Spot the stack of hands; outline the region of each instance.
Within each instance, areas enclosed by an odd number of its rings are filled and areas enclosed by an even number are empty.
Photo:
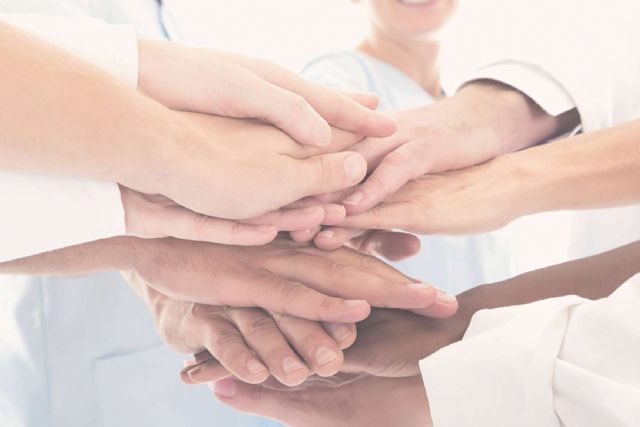
[[[162,336],[174,349],[197,355],[180,374],[187,383],[214,383],[217,396],[242,410],[278,417],[270,408],[256,407],[272,400],[298,399],[298,410],[283,418],[294,424],[320,425],[327,420],[304,419],[306,401],[342,396],[344,405],[368,404],[378,396],[389,395],[388,382],[404,385],[392,391],[407,395],[389,401],[421,404],[406,408],[407,425],[424,423],[426,397],[419,376],[418,361],[463,336],[473,309],[459,310],[456,298],[398,272],[376,256],[396,261],[418,253],[419,241],[411,233],[388,231],[398,229],[420,233],[467,233],[495,229],[523,214],[527,193],[514,178],[512,195],[506,185],[493,185],[514,175],[508,161],[497,160],[469,169],[452,172],[543,140],[571,127],[572,119],[549,117],[520,93],[498,83],[477,82],[433,106],[388,116],[375,111],[377,99],[367,94],[341,94],[307,82],[295,74],[263,60],[157,42],[140,42],[139,94],[131,93],[105,77],[101,89],[92,93],[95,104],[114,111],[109,133],[93,136],[96,164],[81,160],[73,150],[60,149],[61,158],[51,160],[51,173],[73,173],[120,183],[128,235],[58,251],[55,264],[39,263],[39,273],[75,274],[72,253],[95,263],[80,272],[117,268],[150,307]],[[14,156],[15,165],[28,169],[39,154],[25,150],[27,157]],[[3,265],[4,272],[19,271],[28,258]],[[102,118],[79,114],[90,125]],[[363,411],[381,422],[379,411]],[[301,388],[294,393],[277,385]],[[131,126],[131,110],[139,121]],[[251,400],[258,393],[267,399]]]
[[[364,425],[380,425],[381,411],[352,411],[347,408],[359,401],[364,406],[392,392],[405,394],[392,402],[406,402],[406,425],[424,425],[428,413],[417,363],[421,359],[462,337],[473,312],[458,309],[457,299],[432,286],[410,279],[374,256],[396,261],[416,254],[420,248],[418,238],[395,228],[420,233],[468,233],[495,229],[522,215],[520,199],[504,204],[506,185],[494,185],[513,172],[498,161],[460,172],[442,173],[466,167],[546,138],[569,126],[532,107],[526,97],[502,85],[482,82],[464,88],[456,97],[423,109],[398,113],[391,117],[375,112],[376,99],[368,95],[336,93],[313,85],[272,64],[212,51],[193,51],[164,44],[143,43],[140,89],[174,110],[184,132],[165,157],[173,163],[154,182],[133,182],[122,190],[130,235],[147,238],[129,243],[132,255],[121,269],[128,281],[148,303],[163,337],[173,348],[196,356],[186,362],[180,378],[188,384],[208,383],[219,398],[242,410],[287,420],[294,425],[323,425],[330,411],[311,411],[308,402],[329,399],[332,408],[344,407],[344,413],[371,414],[372,420],[358,419]],[[167,85],[166,70],[171,70],[171,81],[184,82],[184,86]],[[509,103],[512,116],[504,116],[502,105]],[[386,425],[397,423],[397,409]],[[506,126],[526,121],[531,126]]]

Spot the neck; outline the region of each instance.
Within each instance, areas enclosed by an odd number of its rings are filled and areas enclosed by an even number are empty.
[[[372,30],[367,38],[360,43],[358,50],[396,67],[406,74],[434,97],[439,97],[441,93],[441,88],[439,64],[440,42],[436,38],[405,40],[396,39]]]

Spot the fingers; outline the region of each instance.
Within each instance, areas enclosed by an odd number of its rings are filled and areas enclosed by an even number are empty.
[[[228,312],[230,319],[234,322],[246,341],[269,369],[272,375],[282,383],[288,386],[294,386],[303,382],[310,373],[309,368],[300,359],[290,346],[273,319],[262,310],[256,309],[230,309]]]
[[[355,299],[345,299],[328,296],[297,281],[281,277],[266,270],[261,271],[247,271],[236,285],[230,282],[226,288],[231,290],[220,297],[222,305],[238,307],[260,307],[271,312],[280,313],[311,320],[341,323],[349,323],[361,321],[370,315],[370,306],[366,301]],[[288,264],[293,263],[290,259]]]
[[[349,152],[336,153],[321,155],[302,160],[296,160],[297,176],[304,177],[299,184],[301,188],[301,193],[298,198],[319,195],[345,189],[355,185],[361,181],[365,176],[367,169],[366,161],[358,154]]]
[[[319,323],[284,315],[273,314],[274,321],[298,354],[302,356],[312,371],[321,376],[331,376],[338,372],[342,365],[343,361],[343,355],[341,349],[338,344]],[[349,334],[347,336],[341,337],[343,341],[348,339],[354,333],[347,327],[341,332],[338,326],[335,326],[337,333]]]
[[[245,88],[239,94],[247,94],[247,99],[243,102],[246,117],[262,118],[269,123],[281,129],[300,144],[323,147],[329,145],[331,138],[331,130],[329,125],[304,97],[287,90],[256,77],[250,88]]]
[[[337,253],[328,253],[324,256],[313,255],[303,252],[298,252],[293,256],[275,257],[265,261],[265,267],[274,273],[293,281],[301,282],[316,290],[325,294],[352,299],[363,299],[373,306],[378,307],[409,309],[423,308],[431,305],[436,298],[436,289],[427,284],[413,283],[399,272],[396,280],[390,280],[384,277],[385,267],[383,262],[373,257],[346,250]],[[344,256],[344,252],[349,252],[350,259]]]
[[[191,385],[211,382],[230,377],[230,376],[234,375],[226,369],[221,363],[214,358],[213,358],[206,361],[190,366],[185,367],[180,373],[180,378],[183,383]],[[193,373],[193,379],[191,376]]]
[[[271,63],[264,61],[254,61],[253,64],[248,64],[251,70],[261,77],[275,85],[299,95],[303,98],[330,124],[335,127],[363,135],[385,137],[395,132],[397,125],[394,119],[387,115],[365,107],[355,100],[336,91],[307,81],[297,74]],[[359,100],[363,100],[362,96],[356,96]]]
[[[357,329],[355,324],[329,323],[324,322],[323,325],[324,328],[338,345],[341,350],[348,348],[355,342],[357,335]]]
[[[376,94],[372,93],[345,92],[340,92],[341,94],[363,106],[372,110],[374,110],[378,108],[380,102],[380,98]]]
[[[220,219],[196,213],[180,206],[170,206],[156,211],[154,217],[148,220],[155,222],[163,235],[155,237],[173,237],[181,239],[242,246],[256,246],[268,243],[275,239],[278,231],[275,226],[268,224],[246,224],[233,221]]]
[[[396,262],[414,256],[419,253],[421,246],[420,240],[417,236],[408,233],[380,230],[382,231],[375,230],[367,233],[354,239],[350,244],[362,252],[383,257],[389,261]]]
[[[413,229],[411,219],[415,216],[420,216],[420,212],[415,212],[416,207],[408,203],[383,203],[360,214],[347,216],[344,221],[340,223],[340,227],[351,228],[377,230],[402,229]]]
[[[279,420],[288,424],[297,423],[296,425],[304,425],[299,422],[304,419],[304,400],[296,399],[296,393],[290,392],[273,390],[260,386],[246,384],[231,378],[215,382],[212,389],[217,398],[226,404],[242,412],[254,414]]]
[[[312,241],[314,238],[322,229],[321,227],[314,227],[314,228],[302,230],[292,231],[290,234],[291,239],[295,242],[302,243],[306,243]]]
[[[387,155],[367,179],[354,193],[342,201],[349,215],[354,215],[359,214],[375,206],[382,201],[389,195],[394,193],[410,180],[422,175],[422,171],[423,167],[417,164],[416,156],[412,155],[412,151],[411,144],[405,144]]]
[[[256,384],[262,382],[268,378],[269,372],[265,366],[247,345],[239,331],[228,321],[222,317],[215,317],[207,320],[206,326],[202,326],[203,334],[203,343],[205,347],[218,362],[221,366],[211,363],[200,364],[188,370],[189,380],[193,383],[209,382],[216,376],[224,375],[222,367],[246,383]]]
[[[279,231],[285,231],[307,229],[315,227],[322,223],[326,215],[325,209],[320,205],[316,205],[303,208],[285,208],[265,214],[259,217],[244,221],[243,223],[258,225],[261,224],[267,224],[271,225]],[[334,220],[341,221],[345,215],[344,209],[341,209],[342,215],[335,215]],[[335,210],[332,206],[330,209]]]
[[[410,310],[414,313],[425,317],[440,318],[448,318],[456,314],[459,307],[457,299],[453,296],[449,295],[444,291],[440,289],[437,289],[437,294],[436,301],[430,306],[422,309]]]
[[[317,234],[314,239],[314,243],[318,248],[329,251],[337,249],[341,247],[350,240],[360,236],[367,232],[358,229],[338,227],[330,227]]]

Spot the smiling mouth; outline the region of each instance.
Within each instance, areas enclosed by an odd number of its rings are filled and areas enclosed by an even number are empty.
[[[424,5],[428,4],[433,3],[438,0],[397,0],[400,2],[398,3],[409,5]]]

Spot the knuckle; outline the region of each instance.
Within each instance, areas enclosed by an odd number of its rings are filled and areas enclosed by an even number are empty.
[[[370,271],[379,268],[381,264],[380,260],[373,256],[368,254],[360,253],[359,256],[359,266],[362,270],[366,271]]]
[[[332,182],[334,174],[333,171],[333,166],[327,157],[323,156],[317,159],[317,170],[318,168],[316,185],[321,188],[328,186]]]
[[[215,357],[222,357],[231,353],[239,352],[239,337],[236,332],[226,328],[222,329],[218,328],[212,328],[208,336],[205,341],[206,347]]]
[[[272,319],[265,315],[259,315],[254,317],[246,323],[244,334],[249,337],[261,336],[273,331],[276,328]]]
[[[283,301],[298,301],[305,298],[308,294],[308,289],[302,284],[284,281],[279,281],[276,287],[277,291],[283,299]],[[289,304],[286,304],[284,307],[286,308]]]

